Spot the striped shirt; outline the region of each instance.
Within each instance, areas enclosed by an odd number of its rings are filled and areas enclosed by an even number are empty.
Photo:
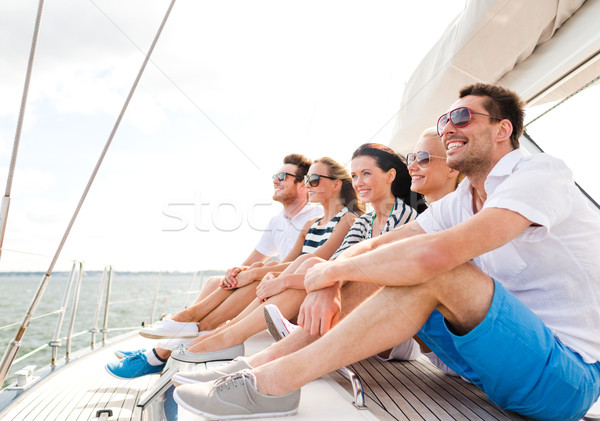
[[[346,235],[342,244],[338,250],[334,254],[331,259],[332,260],[336,258],[345,250],[351,246],[364,240],[371,238],[372,222],[375,215],[374,210],[356,219],[354,223]],[[396,197],[393,210],[388,219],[384,228],[380,234],[390,231],[399,226],[416,219],[417,215],[417,211],[402,201],[400,198]]]
[[[320,226],[318,225],[322,218],[318,218],[312,225],[306,235],[302,250],[302,254],[314,253],[318,248],[326,242],[331,235],[335,227],[345,213],[349,212],[347,207],[342,208],[335,216],[324,225]]]

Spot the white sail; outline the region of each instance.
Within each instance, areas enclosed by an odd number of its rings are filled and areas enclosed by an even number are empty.
[[[410,150],[416,139],[425,128],[433,125],[436,119],[456,98],[457,90],[466,85],[477,82],[496,83],[516,91],[531,105],[562,98],[599,74],[600,70],[597,53],[600,49],[600,34],[597,30],[597,23],[600,19],[600,2],[576,0],[535,0],[527,2],[504,0],[469,1],[464,13],[452,22],[444,34],[424,58],[408,82],[404,92],[391,144],[402,153]]]

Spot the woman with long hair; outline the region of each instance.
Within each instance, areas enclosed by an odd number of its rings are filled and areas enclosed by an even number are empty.
[[[270,271],[283,270],[283,274],[292,273],[301,265],[307,255],[314,255],[328,260],[339,247],[357,216],[364,214],[364,207],[353,190],[350,174],[343,166],[330,158],[324,157],[314,162],[310,167],[304,181],[307,186],[309,202],[322,204],[324,213],[322,217],[310,220],[306,223],[293,248],[286,259],[292,262],[269,266]],[[161,347],[157,347],[147,351],[121,352],[123,359],[109,363],[106,367],[109,373],[118,378],[132,378],[161,371],[172,350]],[[247,284],[242,281],[225,287],[235,287],[236,291],[227,300],[235,300],[239,298],[243,310],[229,325],[242,319],[261,303],[242,300],[247,300],[247,294],[236,294],[239,290],[253,282],[251,278],[240,277],[240,280],[245,279]],[[210,323],[204,325],[225,323],[228,318],[224,318],[219,306],[201,317],[198,327],[202,326],[205,319],[210,319]],[[296,287],[284,282],[285,278],[276,278],[277,273],[267,272],[270,280],[275,279],[280,291]]]
[[[463,176],[457,171],[451,169],[445,165],[445,151],[434,127],[425,131],[421,136],[412,153],[407,156],[407,172],[396,170],[404,176],[404,185],[396,184],[395,194],[401,196],[422,208],[423,197],[429,204],[455,190]],[[384,168],[391,169],[389,163],[397,159],[389,155],[389,148],[376,145],[366,145],[359,147],[353,156],[352,167],[353,183],[360,197],[366,202],[370,202],[375,210],[357,219],[347,236],[341,249],[346,249],[374,235],[381,234],[378,230],[382,223],[377,217],[390,211],[391,198],[386,189],[380,190],[381,181],[385,173]],[[255,368],[300,349],[315,340],[332,326],[332,322],[321,322],[321,327],[303,323],[303,330],[289,323],[275,305],[266,310],[265,315],[269,321],[269,330],[276,340],[289,335],[292,331],[297,330],[287,341],[283,341],[249,357],[239,357],[212,370],[200,371],[185,371],[178,373],[172,378],[175,385],[210,380],[244,369]],[[364,287],[350,281],[341,288],[339,314],[331,317],[338,320],[348,314],[362,302],[378,290],[375,286]],[[413,359],[420,354],[419,345],[412,339],[385,353],[386,357],[401,359]],[[452,374],[433,354],[424,349],[425,355],[440,368],[448,373]],[[386,222],[384,232],[395,227],[390,221],[394,213],[393,211]],[[408,189],[414,190],[412,196]]]
[[[348,232],[341,247],[331,257],[336,258],[343,250],[358,242],[379,235],[416,218],[418,212],[408,204],[412,202],[417,207],[420,196],[412,194],[410,190],[410,177],[406,165],[398,154],[388,147],[380,144],[369,143],[361,146],[352,154],[351,169],[352,188],[361,201],[372,206],[373,210],[357,219]],[[237,357],[244,354],[243,342],[251,336],[265,329],[264,306],[271,304],[277,305],[284,317],[292,319],[296,317],[307,293],[304,288],[304,273],[317,262],[325,260],[321,256],[307,255],[296,261],[278,277],[268,274],[257,288],[257,300],[230,323],[196,340],[193,346],[173,353],[173,359],[186,362],[199,362]],[[310,171],[308,177],[310,183]]]

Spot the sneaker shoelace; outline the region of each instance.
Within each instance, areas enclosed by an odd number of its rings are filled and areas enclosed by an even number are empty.
[[[142,357],[143,353],[137,353],[133,354],[124,359],[123,361],[132,361],[143,358]]]
[[[255,377],[247,370],[243,371],[224,376],[214,381],[214,387],[221,391],[226,389],[230,389],[233,387],[244,386],[247,380],[255,384]]]

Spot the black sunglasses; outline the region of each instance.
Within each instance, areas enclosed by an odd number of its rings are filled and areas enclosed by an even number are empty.
[[[272,181],[278,180],[281,182],[282,182],[287,178],[285,177],[289,176],[293,177],[300,181],[302,180],[302,178],[294,174],[282,171],[277,173],[272,176]]]
[[[446,159],[446,157],[430,155],[428,151],[419,151],[416,153],[408,153],[406,157],[407,167],[411,165],[416,161],[419,166],[423,168],[427,167],[430,163],[431,158],[437,158]]]
[[[326,178],[332,180],[336,180],[336,178],[331,177],[323,175],[315,174],[309,175],[311,176],[305,175],[304,178],[304,183],[309,185],[312,187],[316,187],[319,185],[320,179],[321,177]]]
[[[439,136],[443,136],[441,135],[449,120],[456,127],[463,127],[467,126],[470,122],[473,114],[485,116],[499,120],[503,120],[503,118],[498,117],[483,113],[475,112],[466,107],[460,107],[440,116],[437,122],[437,132]]]

